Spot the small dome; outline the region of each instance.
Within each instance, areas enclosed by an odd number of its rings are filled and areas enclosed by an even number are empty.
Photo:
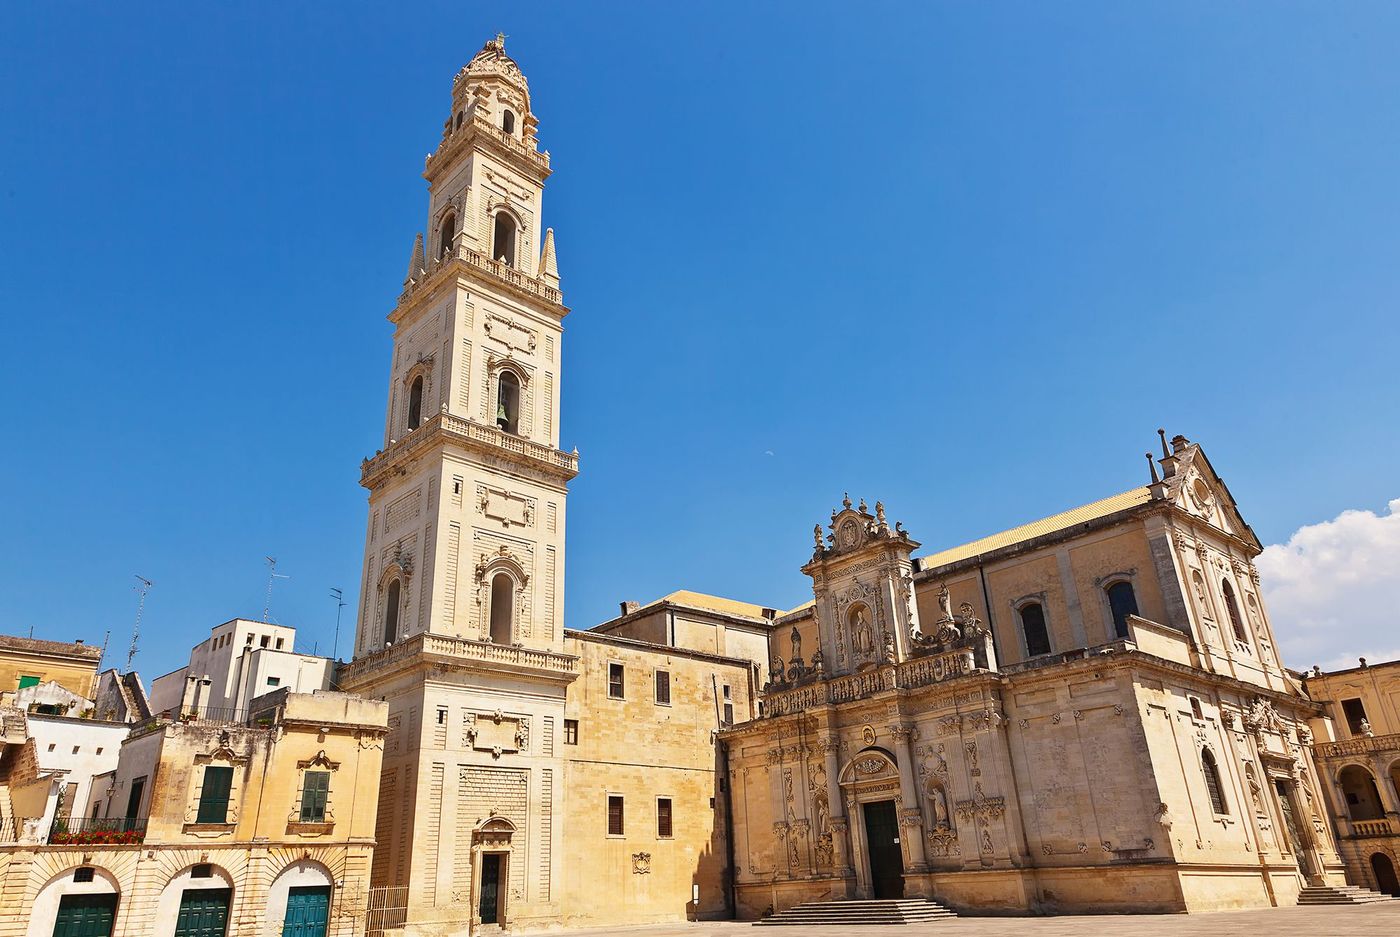
[[[527,82],[518,64],[504,52],[505,35],[498,33],[496,37],[487,41],[483,47],[461,71],[458,78],[481,78],[495,76],[519,84],[522,89],[527,89]]]

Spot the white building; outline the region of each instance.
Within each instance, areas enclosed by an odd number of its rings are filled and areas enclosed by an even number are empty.
[[[57,816],[83,816],[91,796],[94,778],[116,768],[122,742],[131,728],[129,724],[63,716],[29,713],[23,717],[27,724],[24,746],[31,747],[29,752],[17,752],[4,782],[8,790],[8,809],[12,817],[30,819],[41,818],[40,830],[48,830]]]
[[[297,694],[332,688],[335,662],[326,657],[297,653],[295,649],[296,628],[235,618],[213,628],[210,637],[192,648],[189,665],[157,678],[151,684],[150,707],[155,714],[181,709],[200,712],[244,710],[252,698],[286,686]]]

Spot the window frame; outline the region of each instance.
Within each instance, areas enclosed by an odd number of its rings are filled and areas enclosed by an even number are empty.
[[[611,700],[625,700],[625,666],[623,662],[610,659],[607,663],[606,682],[607,698]],[[618,692],[614,693],[614,684],[615,684]],[[613,679],[616,671],[616,681]]]
[[[199,798],[194,823],[202,825],[229,825],[229,806],[232,802],[234,765],[206,764],[201,777]],[[214,777],[224,779],[222,796],[211,796],[211,772],[215,772]],[[215,810],[222,803],[222,811]]]
[[[661,840],[671,840],[675,839],[674,828],[675,813],[674,806],[674,798],[669,795],[658,795],[654,798],[656,827],[656,839]],[[664,834],[662,828],[662,803],[665,803],[665,819],[666,829]]]
[[[1129,574],[1116,574],[1101,580],[1101,592],[1107,613],[1107,636],[1110,641],[1131,639],[1131,631],[1127,619],[1132,616],[1141,616],[1141,609],[1137,599],[1133,575]],[[1119,631],[1117,617],[1114,609],[1113,590],[1125,585],[1132,602],[1132,610],[1124,613],[1121,632]]]
[[[1202,773],[1212,811],[1216,817],[1230,816],[1229,804],[1226,796],[1224,784],[1219,769],[1218,763],[1212,751],[1207,747],[1202,747],[1200,757]]]
[[[1048,656],[1054,653],[1054,647],[1044,593],[1021,598],[1015,605],[1018,628],[1024,660]],[[1030,638],[1025,617],[1026,612],[1032,608],[1038,609],[1041,633],[1045,649],[1041,651],[1032,651]]]
[[[653,695],[655,705],[668,707],[672,705],[671,696],[671,671],[657,667],[653,672]],[[664,683],[664,700],[662,691]]]
[[[329,793],[332,771],[324,768],[308,769],[303,772],[298,823],[323,824],[328,822]],[[313,777],[315,780],[316,788],[311,785]],[[312,815],[308,817],[308,806]]]
[[[563,728],[564,733],[563,744],[575,746],[579,745],[579,720],[575,719],[565,718]]]
[[[625,796],[615,792],[607,792],[605,796],[605,837],[616,839],[625,837]],[[618,808],[616,814],[617,818],[616,832],[614,832],[614,800]]]

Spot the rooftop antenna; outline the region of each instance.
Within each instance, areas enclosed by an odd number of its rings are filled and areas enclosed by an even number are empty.
[[[133,661],[138,649],[139,631],[144,609],[144,604],[147,593],[153,585],[152,581],[139,575],[134,575],[139,584],[134,587],[139,593],[138,608],[133,628],[132,639],[124,672],[131,672]]]
[[[335,587],[330,588],[330,596],[336,601],[337,607],[337,615],[334,636],[333,652],[331,656],[332,660],[337,659],[338,643],[338,635],[340,624],[342,611],[346,604],[343,598],[343,592],[341,588]]]
[[[104,635],[104,641],[102,647],[101,655],[99,658],[98,670],[101,671],[101,666],[105,659],[109,643],[111,630],[107,629]]]
[[[264,611],[262,621],[265,623],[269,622],[271,597],[274,583],[276,579],[291,579],[289,575],[280,574],[276,573],[277,559],[271,556],[266,556],[265,560],[269,567],[269,576],[266,595]]]

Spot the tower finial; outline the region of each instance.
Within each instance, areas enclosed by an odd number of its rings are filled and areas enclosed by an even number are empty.
[[[426,262],[423,236],[420,231],[416,236],[406,277],[405,284],[415,281],[425,273]]]
[[[547,228],[545,234],[538,273],[539,277],[556,286],[559,282],[554,235],[553,228]]]
[[[1160,482],[1156,463],[1151,453],[1147,452],[1145,456],[1149,466],[1152,484],[1157,486]]]
[[[1157,432],[1159,436],[1163,458],[1169,458],[1170,454],[1166,437],[1165,431],[1163,428],[1159,428]]]

